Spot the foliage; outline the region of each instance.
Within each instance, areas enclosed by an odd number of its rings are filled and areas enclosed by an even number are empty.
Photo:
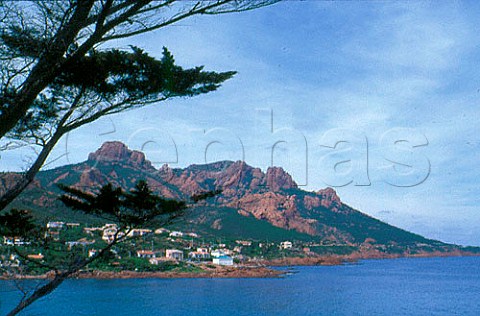
[[[39,228],[35,225],[33,217],[27,210],[21,210],[13,209],[3,215],[0,215],[0,235],[5,236],[15,237],[30,238],[33,236],[38,236]]]
[[[130,192],[126,192],[119,188],[115,188],[110,182],[101,188],[97,194],[86,193],[73,187],[59,186],[66,193],[59,198],[65,205],[73,209],[97,216],[119,224],[123,229],[141,227],[147,224],[151,224],[153,220],[162,217],[165,223],[181,215],[186,206],[185,202],[161,198],[152,192],[145,181],[140,180]]]
[[[136,183],[133,189],[127,192],[110,184],[103,185],[97,193],[85,192],[72,187],[59,186],[66,193],[59,198],[65,205],[79,211],[106,219],[117,224],[112,240],[105,244],[99,243],[95,245],[101,247],[93,257],[86,257],[86,247],[67,247],[65,240],[49,238],[45,235],[36,234],[37,238],[32,238],[32,232],[41,231],[40,227],[36,226],[31,215],[24,211],[13,210],[0,217],[0,231],[15,236],[29,237],[33,241],[21,249],[14,246],[15,253],[26,263],[21,266],[22,273],[35,274],[54,272],[54,279],[35,291],[19,304],[19,310],[52,291],[67,278],[88,266],[93,267],[110,267],[111,260],[117,257],[112,253],[112,247],[123,241],[130,240],[128,233],[133,229],[150,225],[155,221],[164,225],[181,215],[187,206],[186,202],[166,199],[153,194],[146,182],[141,180]],[[128,260],[121,265],[133,264],[137,267],[128,266],[129,270],[140,269],[144,271],[150,271],[167,268],[162,266],[154,267],[146,261]],[[69,233],[61,233],[62,237],[77,236],[78,232],[73,231]],[[28,253],[41,254],[41,258],[31,258]]]
[[[139,48],[132,46],[130,51],[100,47],[109,41],[130,37],[160,29],[195,15],[237,12],[254,9],[276,2],[272,0],[243,1],[229,0],[187,2],[171,0],[152,1],[148,0],[86,0],[82,1],[0,1],[0,150],[16,149],[21,146],[32,145],[36,146],[37,155],[18,181],[0,195],[0,212],[4,211],[34,179],[58,141],[67,133],[104,116],[122,112],[177,97],[189,97],[214,91],[226,80],[235,75],[232,71],[219,73],[204,71],[202,66],[186,69],[176,65],[172,55],[165,47],[160,61],[152,57]],[[97,195],[66,189],[68,195],[62,201],[83,212],[115,219],[126,229],[127,225],[136,226],[158,217],[172,218],[175,208],[183,209],[185,204],[154,198],[146,186],[138,186],[135,191],[127,193],[112,187],[106,187]],[[74,255],[72,266],[64,272],[54,265],[55,278],[24,298],[8,315],[15,315],[36,300],[50,293],[72,274],[98,257],[84,260]],[[4,233],[22,236],[31,235],[34,230],[32,217],[26,212],[13,210],[0,218]],[[112,243],[101,250],[99,256],[110,250]],[[49,269],[48,263],[37,262],[41,266]],[[122,237],[115,235],[115,243]],[[56,262],[61,268],[63,262]]]
[[[131,37],[165,27],[192,16],[202,14],[217,14],[250,10],[270,4],[276,0],[239,1],[235,0],[188,2],[170,0],[156,1],[142,0],[130,1],[110,0],[86,1],[28,1],[20,3],[13,1],[0,1],[0,150],[16,149],[20,146],[32,145],[40,147],[37,157],[17,183],[0,197],[0,212],[12,202],[32,181],[61,137],[73,130],[107,115],[118,113],[177,97],[189,97],[214,91],[226,80],[235,75],[233,71],[219,73],[204,71],[202,65],[186,70],[176,64],[172,54],[165,47],[160,61],[150,56],[140,48],[132,46],[130,50],[101,47],[105,43],[115,39]]]

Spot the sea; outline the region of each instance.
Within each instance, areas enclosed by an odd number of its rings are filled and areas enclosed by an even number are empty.
[[[210,316],[261,315],[480,315],[480,257],[450,257],[446,258],[410,258],[379,260],[365,260],[357,263],[336,266],[282,267],[287,273],[283,278],[225,279],[119,279],[115,280],[77,279],[68,280],[54,292],[26,309],[21,315],[176,315],[206,315]],[[0,315],[5,315],[10,310],[22,295],[12,281],[0,281]],[[32,280],[20,286],[33,286]]]

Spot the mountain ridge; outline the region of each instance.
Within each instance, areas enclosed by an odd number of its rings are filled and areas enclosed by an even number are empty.
[[[89,155],[86,161],[40,172],[36,180],[14,203],[15,207],[35,207],[35,213],[40,217],[46,218],[63,217],[70,219],[75,218],[74,214],[62,206],[57,199],[59,192],[57,184],[61,183],[92,191],[108,182],[128,190],[140,179],[146,180],[154,191],[168,198],[182,199],[186,200],[193,195],[207,191],[219,190],[223,192],[208,202],[203,202],[193,208],[184,221],[176,224],[179,228],[194,230],[207,235],[240,238],[273,239],[302,239],[318,245],[348,246],[358,250],[365,249],[388,253],[401,253],[437,251],[450,251],[459,247],[426,238],[382,222],[343,203],[333,188],[324,188],[314,192],[301,190],[291,176],[282,167],[270,167],[264,172],[259,168],[251,167],[243,161],[221,161],[203,165],[194,164],[185,168],[172,168],[165,164],[157,170],[142,152],[129,149],[124,143],[114,141],[104,143],[99,149]],[[10,173],[0,176],[0,191],[8,187],[8,179],[16,177]]]

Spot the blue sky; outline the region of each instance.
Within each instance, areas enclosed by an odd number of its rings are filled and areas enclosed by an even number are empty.
[[[287,1],[267,8],[236,14],[191,18],[171,27],[116,44],[125,48],[132,44],[143,48],[153,56],[160,56],[163,45],[167,46],[181,66],[205,65],[206,69],[220,71],[237,70],[238,74],[215,93],[188,99],[179,99],[103,119],[64,138],[52,155],[52,159],[69,152],[48,167],[82,161],[106,140],[121,140],[134,149],[142,149],[158,167],[167,161],[173,168],[219,160],[246,160],[249,164],[265,169],[272,164],[282,166],[308,191],[335,185],[344,202],[384,221],[429,237],[462,244],[480,245],[480,197],[478,187],[480,151],[480,133],[477,123],[480,112],[479,27],[480,10],[475,2],[383,2]],[[2,170],[20,170],[25,164],[29,154],[12,152],[2,156]]]

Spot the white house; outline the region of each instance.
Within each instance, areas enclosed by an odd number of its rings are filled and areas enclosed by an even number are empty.
[[[116,224],[106,224],[105,226],[104,224],[103,230],[102,239],[108,242],[108,243],[112,242],[115,238],[115,236],[116,234],[118,239],[119,238],[124,236],[124,232],[119,232],[117,235],[117,231],[118,229]]]
[[[72,247],[79,246],[86,246],[94,244],[95,243],[94,239],[93,241],[89,241],[85,238],[83,238],[76,241],[69,241],[64,243],[69,247],[67,248],[71,249]]]
[[[16,246],[27,245],[31,243],[29,242],[25,242],[23,238],[19,237],[15,237],[3,236],[3,241],[4,245],[11,246],[15,245]]]
[[[243,246],[250,246],[252,245],[252,241],[242,240],[236,240],[236,243]]]
[[[183,251],[182,251],[175,249],[167,249],[166,252],[166,257],[172,259],[174,259],[178,261],[183,261],[184,257]]]
[[[232,266],[233,264],[233,258],[228,256],[219,256],[221,257],[213,258],[213,264],[228,266]]]
[[[218,249],[213,251],[212,250],[211,255],[212,257],[217,258],[221,256],[224,256],[225,255],[224,251]]]
[[[154,233],[157,234],[169,233],[171,231],[165,228],[159,228],[155,230]]]
[[[207,249],[205,248],[197,248],[197,251],[193,252],[191,252],[188,254],[189,258],[194,259],[210,259],[210,254],[209,254]]]
[[[159,265],[160,263],[167,262],[171,261],[172,260],[164,257],[154,257],[149,259],[149,263],[153,265]]]
[[[63,222],[48,222],[46,226],[48,230],[49,229],[53,228],[56,229],[62,229],[64,227],[65,223]]]
[[[145,250],[138,250],[137,253],[137,257],[142,258],[146,258],[150,259],[151,258],[155,258],[156,256],[154,252],[153,251]]]
[[[288,249],[292,248],[293,244],[292,246],[292,242],[288,241],[283,241],[282,243],[281,241],[280,248],[284,249]]]
[[[173,231],[168,235],[171,237],[183,237],[184,233],[183,235],[183,232],[177,231]]]
[[[133,229],[126,235],[130,237],[135,237],[147,235],[153,232],[152,231],[151,229]]]

